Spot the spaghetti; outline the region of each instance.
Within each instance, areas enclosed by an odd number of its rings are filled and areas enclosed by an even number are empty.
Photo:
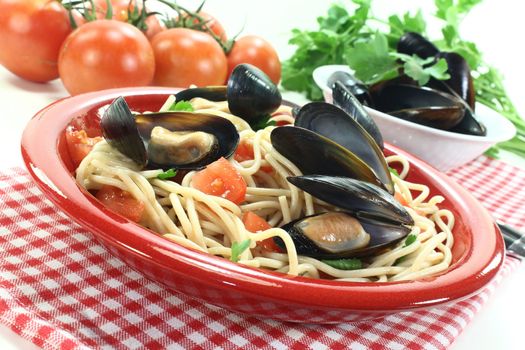
[[[449,210],[439,209],[439,204],[445,200],[442,196],[431,196],[428,186],[404,181],[409,171],[409,162],[399,155],[387,157],[387,162],[402,169],[399,176],[393,176],[396,197],[405,207],[415,221],[410,234],[415,238],[409,245],[405,240],[383,254],[363,259],[363,267],[355,270],[342,270],[335,268],[320,260],[298,255],[290,235],[279,226],[301,217],[334,209],[287,182],[286,177],[302,175],[298,168],[274,149],[270,141],[270,134],[274,126],[255,131],[242,119],[229,113],[227,102],[213,102],[198,98],[191,101],[195,112],[213,114],[230,120],[238,130],[241,141],[253,145],[253,159],[238,161],[232,157],[229,161],[247,183],[246,200],[238,205],[224,198],[207,194],[191,186],[196,171],[189,171],[180,183],[156,178],[163,170],[140,170],[134,162],[114,149],[105,141],[98,142],[76,170],[76,180],[88,190],[98,190],[104,185],[114,186],[128,192],[136,199],[145,204],[145,211],[140,224],[185,247],[230,259],[232,255],[232,243],[250,240],[249,248],[240,253],[238,262],[248,266],[315,278],[326,277],[346,281],[376,281],[381,282],[417,279],[446,270],[452,259],[452,255],[454,216]],[[249,210],[266,220],[273,228],[254,233],[246,229],[240,217]],[[286,248],[286,253],[271,252],[261,248],[259,242],[280,236]],[[290,108],[283,106],[271,117],[275,121],[293,123]],[[165,109],[174,102],[171,96],[161,110]]]

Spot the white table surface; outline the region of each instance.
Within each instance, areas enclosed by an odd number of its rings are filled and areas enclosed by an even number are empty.
[[[509,93],[521,114],[525,117],[525,101],[522,88],[525,76],[523,65],[523,37],[517,38],[525,34],[525,22],[522,17],[525,9],[525,4],[508,0],[486,0],[481,5],[477,6],[466,19],[462,28],[463,37],[476,42],[488,61],[500,69],[506,78],[506,85]],[[208,0],[204,9],[216,16],[223,24],[230,35],[237,32],[244,26],[243,33],[261,35],[274,44],[281,58],[287,58],[295,49],[287,44],[291,28],[316,28],[315,17],[325,13],[330,1],[307,1],[301,0],[231,1]],[[523,321],[525,313],[525,263],[518,270],[504,279],[493,295],[452,345],[452,349],[525,349],[525,339],[523,339]],[[19,148],[20,136],[27,122],[40,109],[59,98],[67,96],[59,80],[45,84],[35,84],[21,80],[0,66],[0,96],[1,124],[0,133],[1,167],[22,166]],[[384,17],[389,14],[413,9],[416,3],[428,14],[432,9],[432,1],[402,1],[374,0],[374,10],[376,15]],[[8,328],[0,326],[0,349],[36,349],[34,345],[22,339]],[[293,94],[285,94],[286,98],[300,102],[304,101],[301,95]],[[191,1],[180,1],[190,7],[194,7]],[[435,26],[431,26],[430,30],[435,32]]]

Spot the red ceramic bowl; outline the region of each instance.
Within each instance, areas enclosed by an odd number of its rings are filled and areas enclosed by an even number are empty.
[[[123,95],[133,110],[157,110],[174,89],[144,88],[128,88],[86,94],[61,100],[41,110],[29,123],[22,137],[22,154],[28,170],[46,196],[117,256],[153,280],[163,283],[174,290],[230,310],[248,313],[254,316],[299,322],[328,323],[368,319],[403,311],[432,307],[463,299],[476,293],[494,277],[503,262],[504,244],[490,216],[474,198],[454,182],[425,163],[390,145],[385,146],[388,154],[399,153],[408,158],[411,164],[409,180],[429,185],[432,194],[441,194],[447,199],[442,206],[452,211],[457,218],[454,233],[453,263],[445,273],[416,281],[380,283],[351,283],[295,277],[242,266],[226,260],[179,246],[105,208],[90,194],[78,186],[72,175],[73,167],[65,143],[64,130],[73,117],[84,116],[90,118],[98,113],[99,108],[110,103],[114,98]]]

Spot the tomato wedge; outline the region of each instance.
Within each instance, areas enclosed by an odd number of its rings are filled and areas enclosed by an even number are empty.
[[[239,144],[234,154],[234,159],[239,162],[242,162],[248,160],[253,160],[254,158],[254,153],[253,146],[250,142],[243,140],[239,143]],[[271,166],[267,165],[263,165],[260,169],[265,172],[267,173],[271,173],[273,172],[273,168]]]
[[[96,193],[96,198],[100,201],[107,207],[112,210],[134,222],[139,222],[145,210],[145,205],[143,202],[136,199],[128,192],[113,186],[105,185]]]
[[[71,126],[66,129],[66,140],[69,153],[74,166],[76,169],[80,164],[81,162],[93,148],[95,144],[102,140],[102,137],[97,136],[92,138],[88,136],[85,130],[76,130]]]
[[[245,212],[243,215],[242,220],[246,229],[251,232],[255,233],[266,230],[272,228],[265,220],[256,214],[252,212]],[[272,238],[270,238],[257,242],[257,245],[266,251],[271,252],[280,252],[281,250],[277,245]]]
[[[247,185],[244,179],[234,167],[233,165],[224,158],[220,158],[220,159],[210,164],[204,169],[198,172],[193,176],[192,183],[193,187],[207,194],[223,197],[237,204],[242,203],[245,199]]]

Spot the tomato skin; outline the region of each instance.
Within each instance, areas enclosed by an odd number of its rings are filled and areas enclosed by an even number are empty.
[[[79,166],[81,162],[87,155],[92,149],[95,144],[102,140],[102,137],[99,136],[95,137],[89,137],[85,130],[76,130],[72,127],[67,127],[65,135],[69,153],[75,169]]]
[[[56,79],[58,75],[57,62],[61,45],[68,35],[72,31],[67,12],[59,2],[48,0],[0,0],[0,64],[19,77],[36,82],[44,82]]]
[[[253,144],[248,141],[242,140],[238,145],[235,151],[234,155],[234,159],[239,162],[242,162],[248,160],[252,160],[254,159],[254,155]],[[267,173],[271,173],[273,172],[273,168],[271,166],[267,165],[263,165],[260,169],[265,172]]]
[[[281,75],[281,64],[277,53],[270,43],[260,37],[253,35],[249,35],[237,39],[228,55],[228,77],[238,64],[244,63],[248,63],[257,67],[267,74],[272,81],[276,84],[280,81]]]
[[[113,186],[105,185],[96,193],[96,198],[104,204],[108,208],[127,218],[132,221],[137,222],[141,220],[145,209],[145,205],[143,202],[136,199],[128,192]]]
[[[155,60],[150,43],[140,30],[130,24],[113,20],[97,20],[83,25],[76,29],[66,40],[61,49],[59,59],[59,73],[65,87],[71,95],[110,88],[133,86],[145,86],[151,83],[155,69]]]
[[[205,33],[185,28],[172,28],[156,34],[151,41],[155,57],[156,68],[155,75],[153,82],[154,85],[178,87],[186,88],[192,84],[199,86],[219,85],[223,84],[226,78],[227,70],[227,62],[225,54],[219,44],[209,35]]]
[[[210,164],[204,169],[198,172],[193,176],[192,183],[193,187],[207,194],[225,198],[237,204],[241,203],[245,200],[247,185],[244,179],[233,166],[233,165],[224,158],[220,158],[220,159]]]
[[[244,212],[242,218],[243,224],[248,231],[255,233],[273,228],[265,220],[256,214],[252,212]],[[257,246],[261,247],[264,250],[270,252],[282,252],[278,245],[274,242],[273,238],[269,238],[257,242]]]
[[[203,11],[201,11],[197,14],[203,19],[204,22],[213,33],[224,43],[227,41],[227,37],[226,32],[224,28],[220,22],[213,16]],[[194,24],[198,24],[201,23],[197,20],[194,20]],[[205,29],[203,25],[201,29]]]

